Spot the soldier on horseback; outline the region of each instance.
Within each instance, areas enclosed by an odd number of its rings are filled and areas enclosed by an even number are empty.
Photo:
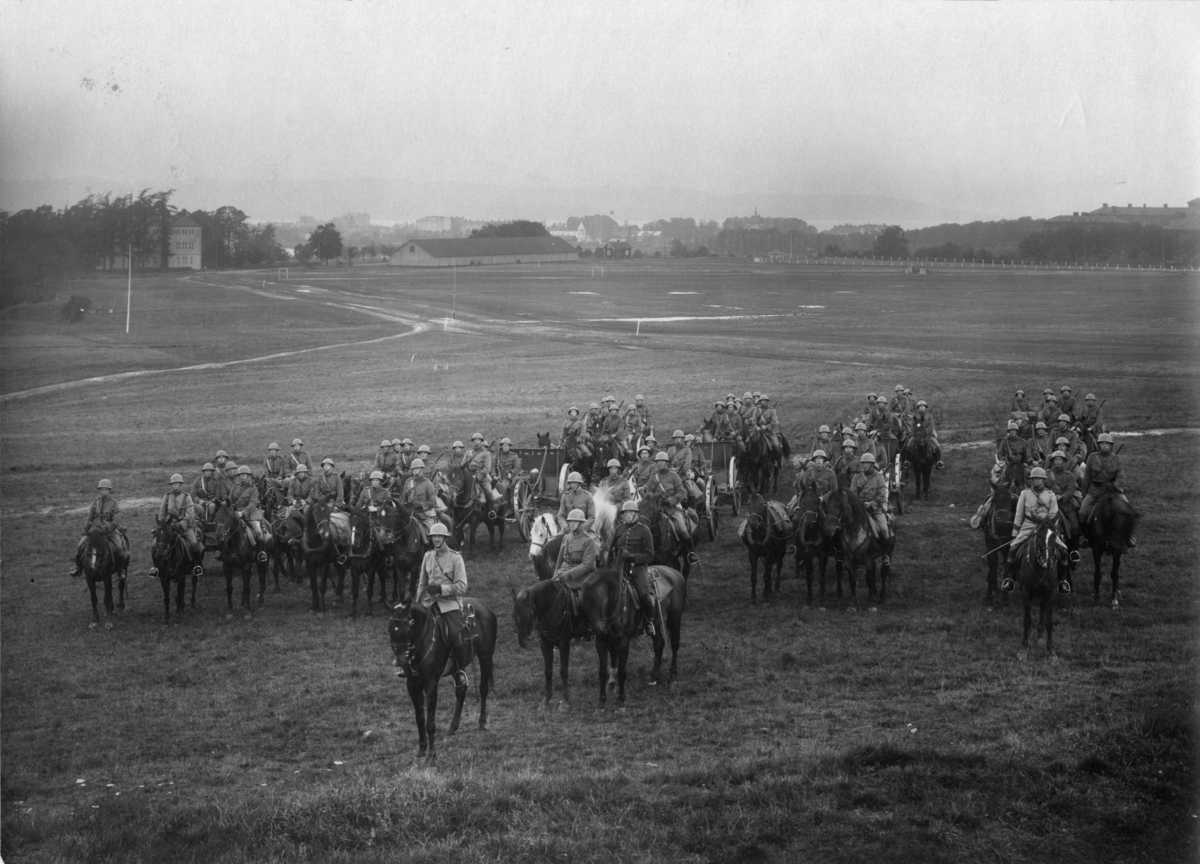
[[[196,529],[196,510],[191,496],[182,489],[183,481],[182,474],[172,474],[169,482],[170,490],[162,499],[159,511],[159,520],[164,522],[172,518],[177,521],[181,535],[185,540],[189,554],[195,559],[200,558],[203,552]]]
[[[552,579],[565,582],[576,587],[583,578],[595,570],[598,553],[597,544],[589,530],[590,519],[582,509],[574,508],[566,516],[567,533],[561,544]]]
[[[1072,422],[1076,411],[1076,401],[1072,394],[1072,388],[1064,384],[1060,389],[1060,407],[1061,413],[1066,414]]]
[[[621,474],[621,461],[614,458],[607,462],[608,474],[599,484],[599,488],[604,491],[607,498],[613,505],[618,507],[631,496],[628,479]]]
[[[655,636],[653,600],[650,595],[647,567],[654,559],[653,537],[648,527],[640,521],[638,505],[632,501],[625,501],[620,508],[621,519],[614,535],[611,547],[617,568],[627,575],[635,590],[643,610],[646,622],[645,635]]]
[[[657,465],[650,459],[651,449],[648,444],[643,444],[638,451],[639,460],[634,466],[631,477],[637,490],[642,493],[651,476],[657,471]]]
[[[297,437],[291,442],[292,448],[292,452],[287,455],[285,462],[285,471],[287,476],[291,476],[295,474],[300,464],[304,464],[310,475],[313,470],[309,456],[303,448],[303,443],[301,439]]]
[[[391,501],[391,492],[382,485],[385,478],[384,472],[380,470],[373,470],[369,476],[369,484],[360,491],[356,506],[360,508],[367,507],[369,524],[375,532],[379,548],[385,549],[392,539],[385,536],[383,528],[379,523],[378,513],[385,504]]]
[[[893,536],[890,513],[887,504],[887,484],[885,479],[876,469],[876,460],[873,454],[867,453],[860,457],[859,462],[863,470],[852,478],[850,489],[864,506],[869,516],[872,533],[876,539],[883,541],[889,539]],[[890,563],[887,555],[883,555],[883,563]]]
[[[832,453],[835,449],[835,443],[832,438],[831,426],[823,423],[819,428],[816,436],[811,440],[807,452],[809,454],[807,458],[811,459],[813,454],[818,450],[822,450],[827,454]]]
[[[452,443],[451,454],[448,458],[446,467],[447,471],[452,468],[458,467],[468,471],[466,467],[469,457],[465,452],[465,446],[461,440],[457,440]]]
[[[1113,440],[1111,435],[1106,432],[1101,434],[1097,440],[1098,450],[1088,457],[1085,468],[1083,486],[1086,492],[1079,509],[1079,520],[1082,527],[1090,523],[1095,504],[1105,497],[1112,496],[1125,503],[1129,503],[1122,487],[1122,466],[1119,456],[1113,452]],[[1127,544],[1131,547],[1136,547],[1136,540],[1131,536]],[[1086,535],[1081,544],[1086,546]]]
[[[1075,474],[1068,465],[1069,456],[1064,452],[1056,450],[1049,456],[1050,468],[1047,474],[1047,485],[1055,493],[1059,511],[1068,537],[1080,537],[1080,528],[1078,514],[1079,493]]]
[[[857,452],[857,445],[854,439],[846,438],[842,445],[842,455],[836,459],[833,467],[841,488],[850,488],[853,478],[859,474],[861,470],[859,458]]]
[[[395,452],[392,441],[388,439],[383,439],[374,461],[373,470],[381,473],[386,478],[395,473],[398,465],[399,454]]]
[[[1052,519],[1058,515],[1058,503],[1055,493],[1046,487],[1046,471],[1040,467],[1034,467],[1030,474],[1030,486],[1022,490],[1016,506],[1013,525],[1013,538],[1009,546],[1007,561],[1011,571],[1001,584],[1001,591],[1012,592],[1016,586],[1011,574],[1013,567],[1017,564],[1019,552],[1044,518]],[[1058,535],[1058,543],[1061,550],[1066,551],[1062,538]],[[1069,584],[1065,590],[1069,592]]]
[[[1031,463],[1046,466],[1048,457],[1054,448],[1054,443],[1048,434],[1047,424],[1040,420],[1035,425],[1034,437],[1028,442]]]
[[[127,539],[123,528],[118,521],[120,509],[115,499],[110,496],[113,489],[112,483],[106,479],[101,479],[98,484],[99,495],[91,502],[81,537],[77,545],[74,568],[70,572],[70,576],[77,577],[81,575],[83,564],[83,554],[86,548],[88,535],[93,529],[100,529],[108,542],[119,579],[125,579],[130,558]]]
[[[230,460],[225,464],[224,471],[224,492],[223,499],[227,500],[232,497],[233,489],[237,484],[237,471],[239,466],[234,461]]]
[[[650,409],[645,404],[643,394],[637,394],[635,397],[635,403],[634,407],[640,417],[643,434],[653,434],[653,428]]]
[[[1078,424],[1082,430],[1091,435],[1095,435],[1107,431],[1102,416],[1101,407],[1096,405],[1096,396],[1092,393],[1088,393],[1085,397],[1085,404],[1078,417]]]
[[[219,476],[226,476],[231,464],[226,451],[222,449],[217,451],[214,458],[215,470]],[[236,469],[236,463],[232,463],[232,467]]]
[[[191,489],[191,496],[194,502],[199,502],[201,517],[204,521],[210,521],[218,500],[227,497],[227,491],[224,484],[224,479],[214,476],[215,468],[213,464],[206,462],[202,467],[201,473],[193,482]]]
[[[310,495],[310,501],[324,500],[332,504],[335,509],[341,506],[344,496],[342,477],[334,472],[335,462],[327,456],[322,462],[322,473],[315,478]]]
[[[482,490],[482,494],[485,498],[485,504],[493,509],[502,501],[501,496],[493,487],[492,473],[493,463],[491,451],[484,446],[484,439],[481,433],[475,432],[471,438],[473,449],[467,460],[466,469],[473,477],[477,486]]]
[[[287,488],[287,497],[293,507],[302,507],[311,497],[315,480],[309,477],[308,467],[302,463],[297,468]]]
[[[279,481],[283,479],[285,466],[285,461],[283,457],[279,455],[279,444],[272,442],[268,448],[268,455],[264,460],[263,466],[264,472],[264,476],[269,480]]]
[[[584,427],[587,433],[588,437],[594,440],[600,436],[602,425],[605,415],[601,413],[600,407],[598,403],[592,402],[589,406],[587,413],[584,418]]]
[[[1048,428],[1057,421],[1057,419],[1062,412],[1056,396],[1050,394],[1046,398],[1041,411],[1036,416],[1036,421],[1042,423]]]
[[[572,471],[567,478],[567,490],[561,495],[558,516],[561,525],[569,520],[569,514],[576,512],[582,512],[586,521],[585,530],[590,532],[595,522],[595,507],[592,495],[582,488],[583,478],[578,472]]]
[[[924,435],[933,447],[936,464],[941,467],[942,462],[941,458],[942,454],[940,445],[934,425],[932,416],[928,413],[928,406],[925,400],[919,400],[911,420],[911,434],[918,436]]]
[[[781,457],[782,447],[780,440],[780,426],[776,410],[770,406],[770,396],[763,394],[758,397],[758,406],[753,418],[754,424],[763,435],[773,458]]]
[[[1086,461],[1087,451],[1087,445],[1081,440],[1079,435],[1072,427],[1072,417],[1064,411],[1057,418],[1057,426],[1053,432],[1056,448],[1064,438],[1067,443],[1067,452],[1072,462],[1071,468],[1076,464],[1081,464]]]
[[[868,408],[869,430],[884,438],[891,433],[891,414],[886,404],[873,393],[868,395]]]
[[[237,469],[237,481],[230,492],[230,508],[238,514],[242,521],[250,527],[252,534],[252,543],[258,550],[257,558],[261,562],[267,562],[267,555],[263,548],[264,538],[262,524],[263,514],[259,506],[259,496],[257,487],[254,483],[251,470],[247,464]]]
[[[396,474],[398,478],[406,478],[409,474],[412,461],[417,458],[417,454],[413,449],[413,440],[406,438],[401,441],[400,439],[393,439],[393,446],[400,448],[397,455],[397,459]]]
[[[1019,427],[1018,421],[1010,420],[1006,428],[1006,435],[997,441],[996,455],[1010,466],[1021,466],[1022,472],[1029,461],[1028,445],[1025,439],[1018,437]]]
[[[903,385],[897,384],[894,388],[894,394],[887,406],[887,410],[892,414],[898,417],[903,417],[913,412],[913,407],[910,399],[905,394],[905,389]]]
[[[410,476],[405,482],[401,495],[401,501],[411,509],[421,528],[423,543],[427,545],[433,529],[440,523],[439,519],[445,519],[443,512],[446,506],[441,502],[431,479],[424,474],[425,464],[421,458],[413,459],[410,469]]]
[[[666,452],[661,451],[655,455],[658,470],[651,476],[646,485],[646,496],[655,501],[673,525],[677,535],[682,542],[689,544],[692,532],[688,513],[682,508],[688,494],[683,482],[670,465],[670,460]]]
[[[585,423],[579,416],[579,409],[573,405],[568,411],[568,418],[563,424],[558,446],[564,449],[570,459],[572,448],[585,458],[592,454],[587,445],[588,434]]]
[[[421,565],[416,594],[417,601],[445,619],[450,633],[455,633],[463,628],[462,603],[468,588],[464,562],[462,556],[448,545],[450,530],[443,524],[437,523],[428,531],[434,548],[424,554]],[[457,669],[454,682],[459,683],[459,675],[465,686],[466,679],[465,672]],[[414,629],[413,640],[418,635]]]
[[[511,441],[507,436],[500,440],[500,451],[496,461],[495,474],[497,478],[496,488],[501,497],[506,497],[514,482],[518,481],[524,474],[521,464],[519,455],[511,451]]]
[[[609,405],[608,414],[601,420],[599,441],[602,446],[611,444],[615,453],[620,459],[629,453],[622,440],[623,424],[619,412],[619,406],[614,402]]]
[[[635,405],[629,405],[626,410],[623,422],[623,429],[627,442],[634,443],[642,435],[645,430],[641,416],[638,412]]]
[[[794,482],[796,490],[796,495],[788,505],[789,511],[794,510],[806,493],[812,492],[820,497],[838,487],[838,479],[833,469],[828,466],[826,452],[822,449],[816,449],[812,454],[807,468],[798,474]]]

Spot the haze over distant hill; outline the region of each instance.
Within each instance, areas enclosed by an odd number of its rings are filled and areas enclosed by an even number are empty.
[[[718,221],[757,212],[771,216],[795,216],[823,230],[840,223],[890,223],[912,228],[950,222],[961,222],[1036,214],[993,214],[969,212],[935,204],[880,195],[813,195],[791,192],[726,194],[686,188],[607,186],[567,188],[546,183],[517,187],[449,181],[360,178],[295,181],[276,179],[193,179],[173,183],[160,180],[118,181],[89,176],[58,179],[0,180],[0,208],[11,211],[48,204],[58,208],[92,194],[176,188],[172,203],[185,209],[211,209],[226,204],[239,207],[255,221],[293,221],[302,213],[319,219],[349,211],[368,212],[377,222],[410,221],[426,215],[457,215],[482,219],[530,218],[551,221],[582,213],[611,213],[617,221],[637,223],[676,216]]]

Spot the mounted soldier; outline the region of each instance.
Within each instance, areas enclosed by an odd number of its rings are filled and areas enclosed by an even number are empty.
[[[406,438],[402,440],[398,439],[393,440],[393,446],[399,448],[397,456],[397,465],[396,472],[398,477],[405,478],[409,475],[412,461],[418,457],[414,449],[413,440]]]
[[[342,478],[334,471],[335,463],[331,458],[327,457],[322,462],[322,471],[315,479],[310,495],[310,501],[324,500],[332,504],[335,509],[340,507],[344,498],[344,492]]]
[[[599,489],[604,492],[609,502],[618,507],[631,497],[629,485],[629,480],[621,474],[621,461],[615,458],[609,460],[607,464],[608,474],[599,484]]]
[[[876,469],[876,461],[873,454],[868,453],[860,457],[861,473],[855,475],[851,482],[850,490],[861,502],[869,515],[872,532],[876,539],[882,541],[893,537],[890,514],[887,502],[887,484],[885,479]],[[885,554],[883,558],[884,563],[891,563]]]
[[[811,492],[821,497],[838,487],[838,476],[827,463],[827,455],[825,450],[819,448],[813,451],[807,467],[797,474],[794,484],[796,491],[796,495],[788,505],[789,512],[794,509],[807,492]]]
[[[443,618],[450,633],[456,633],[464,627],[462,601],[466,595],[468,587],[464,561],[462,555],[448,546],[450,531],[444,524],[439,523],[432,526],[429,533],[433,548],[426,552],[422,560],[415,597],[417,601],[428,608],[436,609],[436,614]],[[455,673],[456,685],[460,675],[465,679],[465,673],[460,670]]]
[[[680,540],[685,543],[690,543],[692,532],[688,513],[684,511],[683,505],[688,493],[680,477],[670,468],[668,453],[661,451],[655,455],[657,470],[646,483],[646,493],[649,498],[658,504],[665,516],[669,518]]]
[[[1019,389],[1015,391],[1011,404],[1010,413],[1010,420],[1017,422],[1019,429],[1027,424],[1032,412],[1024,390]]]
[[[692,456],[692,470],[699,486],[699,481],[709,476],[711,472],[711,466],[704,456],[703,449],[700,447],[695,435],[688,433],[684,438],[685,445],[691,450]]]
[[[213,460],[217,474],[222,477],[226,476],[231,463],[225,450],[217,450]],[[233,467],[236,469],[236,463],[233,463]]]
[[[1068,538],[1080,536],[1080,526],[1078,516],[1078,507],[1080,500],[1076,475],[1068,465],[1068,455],[1064,452],[1055,450],[1049,457],[1050,468],[1047,472],[1047,485],[1055,493],[1059,512],[1061,514]]]
[[[267,555],[263,548],[264,538],[262,524],[263,514],[259,506],[259,496],[257,487],[253,481],[252,472],[248,465],[241,465],[237,471],[237,480],[230,493],[230,507],[250,529],[253,542],[258,551],[257,558],[260,562],[267,562]]]
[[[779,456],[782,452],[782,446],[780,440],[780,426],[776,409],[770,406],[770,396],[763,394],[758,397],[759,406],[754,415],[754,424],[764,436],[772,456]]]
[[[882,454],[885,452],[875,439],[868,436],[868,427],[866,423],[859,421],[854,425],[855,441],[857,450],[857,454],[861,463],[862,456],[869,453],[875,456],[877,460],[882,461]]]
[[[451,454],[447,460],[447,471],[451,468],[457,467],[466,469],[467,464],[470,457],[466,453],[464,444],[461,440],[457,440],[452,443],[451,450]]]
[[[401,494],[401,502],[411,509],[413,515],[417,520],[422,532],[422,542],[428,546],[431,531],[436,525],[450,522],[444,513],[446,507],[440,499],[432,481],[425,473],[425,465],[422,459],[416,458],[410,466],[410,476],[406,479]],[[451,525],[444,525],[449,533]]]
[[[268,448],[268,456],[264,459],[263,468],[265,479],[277,481],[282,481],[284,477],[285,465],[285,458],[279,455],[279,445],[273,441]]]
[[[292,450],[287,456],[285,460],[285,470],[286,476],[292,476],[300,464],[304,464],[311,475],[314,471],[308,454],[303,448],[303,443],[301,439],[297,437],[291,442]]]
[[[1019,437],[1019,423],[1015,420],[1010,420],[1007,425],[1006,435],[997,441],[996,455],[1010,466],[1020,465],[1023,472],[1029,461],[1028,445],[1026,440]]]
[[[197,513],[192,497],[182,489],[184,481],[182,475],[177,473],[172,475],[169,482],[170,490],[162,499],[158,516],[160,521],[165,522],[169,519],[175,519],[180,527],[180,533],[186,543],[190,555],[195,559],[199,559],[203,553],[196,528],[197,522]]]
[[[822,450],[827,454],[833,453],[837,446],[832,437],[831,427],[826,424],[822,424],[819,428],[816,435],[811,439],[807,452],[807,458],[811,459],[813,454],[818,450]]]
[[[643,434],[653,434],[653,428],[650,409],[645,405],[644,396],[638,393],[635,397],[635,408],[641,420]]]
[[[395,474],[399,461],[399,455],[395,452],[393,442],[388,439],[383,439],[374,461],[373,470],[382,473],[385,479]]]
[[[835,461],[833,467],[841,488],[850,488],[852,480],[860,471],[860,462],[857,452],[857,444],[853,438],[846,438],[842,444],[842,454]]]
[[[623,430],[627,440],[631,445],[637,442],[643,433],[644,429],[641,417],[638,413],[635,405],[629,405],[626,409],[623,420]]]
[[[642,494],[649,479],[657,470],[657,465],[650,459],[651,449],[648,444],[643,444],[638,451],[638,460],[633,469],[631,478],[638,492]]]
[[[499,451],[495,464],[496,489],[502,498],[507,497],[513,483],[518,481],[524,474],[519,455],[511,451],[511,441],[507,436],[500,440]]]
[[[1042,520],[1047,518],[1054,519],[1058,514],[1058,502],[1054,492],[1046,487],[1046,471],[1039,466],[1032,469],[1030,476],[1030,486],[1022,490],[1017,502],[1013,524],[1013,538],[1008,548],[1007,561],[1010,571],[1001,584],[1001,591],[1012,592],[1016,586],[1011,574],[1013,567],[1017,564],[1019,552]],[[1060,534],[1056,535],[1060,549],[1065,553],[1066,547]],[[1069,592],[1069,584],[1065,587]]]
[[[477,486],[481,491],[481,501],[492,510],[503,500],[493,486],[493,458],[490,450],[484,446],[484,439],[481,433],[475,432],[471,438],[473,448],[467,459],[466,468],[473,477]]]
[[[1094,436],[1107,431],[1102,416],[1102,407],[1096,404],[1096,396],[1092,393],[1088,393],[1085,397],[1085,404],[1078,416],[1078,424],[1084,432]]]
[[[227,497],[227,490],[223,478],[215,477],[215,465],[207,461],[203,466],[200,474],[193,482],[191,489],[191,496],[194,502],[199,507],[200,517],[203,521],[211,521],[219,500]]]
[[[315,479],[310,477],[307,465],[301,464],[296,469],[287,487],[287,497],[293,507],[302,508],[311,498]]]
[[[627,576],[634,588],[643,610],[646,623],[645,634],[655,636],[653,600],[650,595],[647,568],[654,560],[654,547],[652,534],[648,527],[640,521],[638,505],[632,501],[625,501],[620,508],[620,522],[614,534],[611,548],[617,569]]]
[[[1068,454],[1071,458],[1071,468],[1086,461],[1087,451],[1087,445],[1081,440],[1079,435],[1072,427],[1072,418],[1066,413],[1061,413],[1057,419],[1057,426],[1051,434],[1055,439],[1056,448],[1062,439],[1066,438]]]
[[[1055,423],[1062,412],[1056,396],[1049,394],[1046,398],[1041,411],[1036,416],[1036,421],[1042,423],[1048,428]]]
[[[599,403],[591,402],[587,412],[583,419],[585,429],[589,438],[594,440],[600,437],[603,421],[605,415],[601,413]]]
[[[78,543],[75,558],[75,566],[70,572],[71,577],[78,577],[82,574],[83,554],[86,547],[89,533],[94,529],[98,529],[104,534],[116,565],[118,578],[124,580],[130,559],[128,544],[124,528],[119,524],[120,509],[115,499],[111,497],[113,486],[110,480],[101,479],[97,487],[99,494],[90,504],[81,537]]]
[[[919,400],[916,405],[916,409],[911,418],[909,434],[918,438],[923,436],[929,440],[933,448],[937,465],[941,467],[942,452],[932,417],[929,413],[927,402],[923,400]]]
[[[612,442],[615,453],[619,458],[623,458],[629,452],[623,441],[623,423],[619,413],[619,406],[615,403],[610,403],[608,412],[601,423],[599,440],[602,446]]]
[[[1054,440],[1049,436],[1046,422],[1039,420],[1035,425],[1034,437],[1028,443],[1031,463],[1047,467],[1049,454],[1054,451]]]
[[[1082,529],[1089,524],[1095,504],[1104,497],[1112,496],[1128,504],[1128,499],[1124,493],[1122,480],[1123,468],[1119,455],[1113,452],[1113,439],[1109,433],[1105,432],[1100,434],[1097,440],[1097,451],[1091,454],[1087,459],[1082,487],[1086,493],[1079,507],[1079,520]],[[1130,547],[1136,546],[1136,540],[1131,536],[1128,543]]]
[[[1061,413],[1068,415],[1073,423],[1076,410],[1076,401],[1072,393],[1072,388],[1064,384],[1060,389],[1060,409]]]
[[[595,522],[596,515],[594,501],[592,495],[582,488],[583,478],[579,472],[571,471],[567,478],[567,490],[561,494],[558,515],[560,524],[565,524],[568,519],[568,514],[574,511],[582,512],[586,521],[585,530],[590,532]]]
[[[580,456],[586,458],[592,454],[588,444],[588,436],[586,424],[580,417],[578,408],[573,406],[568,409],[568,418],[563,424],[560,439],[558,446],[563,449],[571,461],[571,451],[576,450]]]
[[[436,466],[432,457],[431,450],[428,445],[423,444],[418,447],[416,452],[417,454],[416,458],[421,460],[423,463],[422,472],[431,479],[436,471]],[[410,463],[410,470],[413,464]]]
[[[237,473],[239,466],[231,460],[226,462],[224,469],[224,492],[223,499],[227,500],[231,498],[233,493],[233,489],[237,484]]]
[[[561,544],[552,579],[565,582],[572,587],[578,587],[582,580],[596,569],[598,550],[596,542],[588,529],[588,520],[584,511],[577,508],[569,511],[565,518],[567,532]]]
[[[371,472],[369,476],[369,485],[362,488],[355,506],[368,509],[368,522],[376,536],[377,544],[380,549],[386,549],[391,542],[392,538],[386,534],[379,522],[378,514],[383,506],[392,501],[390,491],[382,486],[386,475],[378,469]]]
[[[873,393],[868,395],[868,427],[870,431],[874,431],[879,437],[885,437],[892,434],[892,418],[886,404]]]

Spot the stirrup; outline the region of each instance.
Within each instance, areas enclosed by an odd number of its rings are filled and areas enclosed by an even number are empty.
[[[1080,537],[1078,544],[1078,548],[1082,549],[1085,548],[1089,548],[1089,543],[1086,535]]]
[[[1061,580],[1058,584],[1058,593],[1068,595],[1072,593],[1071,584],[1066,580]]]
[[[198,577],[202,576],[204,572],[202,566],[197,565],[193,567],[192,572],[193,576]]]
[[[1069,554],[1070,563],[1074,564],[1078,564],[1082,560],[1080,555],[1078,551],[1072,550]]]
[[[147,573],[147,578],[157,578],[159,574],[159,570],[155,567],[151,567]]]
[[[1128,548],[1135,548],[1137,545],[1137,541],[1134,536],[1130,536],[1127,542]]]
[[[645,629],[645,635],[652,637],[656,635],[656,630],[653,622],[647,622]]]
[[[1000,590],[1007,593],[1011,593],[1015,590],[1016,584],[1014,580],[1010,577],[1005,577],[1001,583]]]
[[[266,552],[261,550],[258,554],[257,560],[261,563],[265,563],[269,560]]]

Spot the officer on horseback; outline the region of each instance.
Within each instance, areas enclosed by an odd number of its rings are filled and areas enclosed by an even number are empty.
[[[230,508],[237,512],[242,521],[250,527],[252,534],[252,542],[259,550],[257,557],[260,562],[267,562],[267,555],[263,549],[264,537],[261,521],[264,515],[259,507],[259,496],[257,488],[253,481],[252,472],[248,465],[241,465],[237,471],[237,481],[230,493]]]
[[[196,510],[191,496],[182,489],[184,481],[182,475],[177,473],[172,475],[169,482],[170,490],[162,499],[159,511],[159,520],[165,522],[169,519],[174,519],[179,526],[179,532],[186,542],[189,553],[194,558],[200,558],[203,552],[196,530]]]
[[[578,472],[572,471],[567,478],[567,490],[561,495],[558,516],[561,525],[570,520],[569,513],[580,512],[584,514],[585,524],[585,530],[590,532],[595,522],[595,507],[592,495],[582,488],[583,478]]]
[[[115,499],[110,496],[113,489],[112,483],[106,479],[101,479],[97,487],[99,495],[91,502],[81,537],[77,545],[74,568],[70,572],[70,576],[77,577],[81,575],[83,562],[83,553],[86,548],[88,533],[95,528],[100,529],[108,542],[119,580],[125,578],[130,559],[127,539],[123,528],[118,521],[120,509]]]
[[[598,553],[597,545],[588,528],[590,520],[583,510],[577,508],[570,510],[566,517],[567,533],[561,544],[552,579],[577,586],[582,579],[595,570]]]
[[[279,481],[283,479],[285,465],[285,461],[283,457],[279,455],[279,444],[272,442],[268,448],[268,455],[263,462],[264,475],[267,479]]]
[[[1113,439],[1109,433],[1103,432],[1097,439],[1098,450],[1088,457],[1085,468],[1083,486],[1086,492],[1079,509],[1079,519],[1082,527],[1090,523],[1095,504],[1104,497],[1112,496],[1128,504],[1128,500],[1122,487],[1122,476],[1123,470],[1119,455],[1113,453]],[[1131,548],[1136,546],[1136,539],[1130,536],[1128,544]],[[1086,534],[1080,545],[1087,546]]]
[[[655,636],[654,617],[654,604],[650,595],[647,567],[654,561],[654,547],[652,534],[647,526],[640,521],[638,505],[632,501],[625,501],[620,508],[620,522],[615,531],[611,548],[618,569],[628,577],[634,588],[642,607],[646,623],[645,634]]]
[[[285,462],[285,471],[288,477],[295,474],[299,465],[303,464],[311,475],[313,469],[309,456],[303,448],[303,443],[301,439],[297,437],[291,442],[292,448],[292,452],[287,455]]]
[[[430,527],[429,534],[434,548],[426,552],[422,560],[416,594],[417,601],[428,608],[436,604],[439,611],[453,628],[456,624],[461,627],[461,601],[467,591],[467,579],[463,557],[448,545],[450,530],[440,522]]]
[[[851,482],[850,489],[863,505],[869,516],[872,534],[881,541],[891,538],[893,534],[890,515],[887,504],[887,484],[885,479],[876,469],[876,460],[873,454],[867,453],[860,457],[859,462],[863,470],[854,476]],[[890,563],[886,554],[883,558],[884,563]]]
[[[1010,573],[1001,583],[1001,591],[1012,592],[1015,587],[1015,580],[1011,577],[1021,549],[1036,529],[1041,520],[1047,518],[1054,519],[1058,514],[1058,502],[1054,492],[1046,488],[1046,471],[1039,466],[1032,469],[1030,473],[1030,486],[1022,490],[1017,502],[1013,524],[1013,538],[1009,546],[1007,557]],[[1066,547],[1059,535],[1058,544],[1062,551],[1066,552]]]

